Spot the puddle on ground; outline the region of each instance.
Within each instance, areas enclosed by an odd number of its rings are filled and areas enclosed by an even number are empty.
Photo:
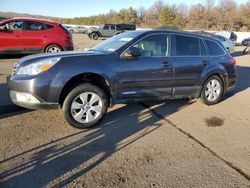
[[[224,119],[213,116],[214,117],[208,118],[206,118],[205,121],[208,127],[219,127],[223,125],[225,120]]]

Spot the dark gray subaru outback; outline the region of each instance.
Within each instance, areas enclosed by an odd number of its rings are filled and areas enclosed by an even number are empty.
[[[79,128],[87,128],[97,124],[104,116],[109,106],[114,104],[150,100],[159,100],[189,98],[200,98],[205,104],[210,105],[216,104],[222,98],[223,94],[235,87],[237,78],[236,73],[235,61],[230,55],[220,42],[212,38],[197,34],[179,31],[153,30],[148,31],[136,31],[123,33],[115,36],[107,40],[84,52],[66,52],[62,53],[28,56],[22,59],[15,65],[12,76],[8,80],[11,98],[15,104],[32,109],[52,109],[61,108],[65,118],[72,126]]]

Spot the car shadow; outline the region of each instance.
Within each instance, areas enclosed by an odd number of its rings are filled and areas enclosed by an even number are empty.
[[[9,90],[6,83],[1,83],[0,86],[0,119],[12,116],[17,113],[19,114],[27,112],[27,110],[12,103],[12,102],[9,95]]]
[[[18,154],[7,159],[0,161],[0,170],[5,165],[5,169],[0,174],[0,179],[2,179],[2,186],[25,187],[29,184],[29,187],[41,187],[45,186],[62,187],[69,185],[72,181],[90,171],[112,155],[125,147],[158,129],[163,125],[159,118],[154,115],[151,110],[147,109],[140,104],[135,103],[133,104],[128,104],[108,113],[100,125],[91,129],[78,131],[75,133],[58,139],[49,143],[47,143]],[[174,113],[191,104],[188,100],[180,100],[179,102],[171,104],[171,109],[168,113]]]
[[[0,54],[0,59],[19,59],[25,56],[30,55],[28,54],[2,54],[1,56]]]
[[[228,94],[227,92],[223,98],[223,100],[225,100],[231,97],[236,94],[241,92],[249,88],[250,88],[250,67],[244,66],[238,66],[236,67],[238,76],[237,81],[237,83],[235,89],[231,91]]]

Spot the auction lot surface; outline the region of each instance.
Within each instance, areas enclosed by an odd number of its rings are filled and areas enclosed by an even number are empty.
[[[9,100],[5,79],[6,75],[10,74],[13,65],[20,57],[11,56],[0,58],[0,112],[18,110],[17,112],[0,114],[0,187],[39,187],[43,186],[52,187],[56,186],[81,187],[226,187],[250,187],[250,59],[250,55],[244,55],[240,53],[242,47],[238,47],[235,55],[239,77],[236,90],[226,95],[221,103],[213,106],[206,106],[198,100],[182,100],[162,102],[138,103],[114,106],[109,112],[100,125],[89,130],[77,130],[67,125],[59,111],[24,111],[12,105]],[[101,41],[90,40],[84,35],[74,35],[75,50],[81,50]]]

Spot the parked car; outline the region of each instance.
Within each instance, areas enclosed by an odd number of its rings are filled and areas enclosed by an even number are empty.
[[[218,103],[224,94],[235,87],[237,78],[236,71],[236,62],[219,41],[213,38],[191,33],[178,31],[158,30],[151,30],[147,31],[141,31],[125,32],[115,36],[95,46],[88,51],[82,52],[61,53],[35,56],[29,56],[21,59],[14,67],[12,76],[8,80],[8,84],[12,101],[17,105],[32,109],[47,108],[62,109],[65,118],[70,125],[79,128],[87,128],[96,125],[105,115],[109,106],[119,103],[134,102],[149,100],[158,100],[192,98],[200,98],[205,104],[210,105]]]
[[[88,34],[89,38],[96,40],[98,40],[99,37],[111,37],[115,35],[119,34],[125,31],[129,31],[136,30],[136,25],[132,24],[103,24],[96,28],[97,29],[92,28],[88,30]]]
[[[242,45],[245,46],[250,46],[250,37],[248,38],[247,38],[242,41]]]
[[[7,53],[13,53],[17,54],[21,53],[28,54],[44,52],[58,52],[62,51],[73,50],[73,44],[71,35],[62,25],[55,22],[45,20],[29,18],[11,18],[4,21],[0,23],[0,54]]]
[[[81,26],[75,26],[77,27],[72,27],[70,30],[71,33],[80,33],[84,34],[88,32],[88,28]]]
[[[237,36],[234,32],[228,31],[218,31],[220,32],[216,32],[215,35],[218,35],[230,40],[234,42],[234,46],[236,44],[237,40]]]
[[[222,36],[218,35],[214,35],[215,38],[221,41],[221,42],[226,49],[231,53],[235,51],[235,42]]]

